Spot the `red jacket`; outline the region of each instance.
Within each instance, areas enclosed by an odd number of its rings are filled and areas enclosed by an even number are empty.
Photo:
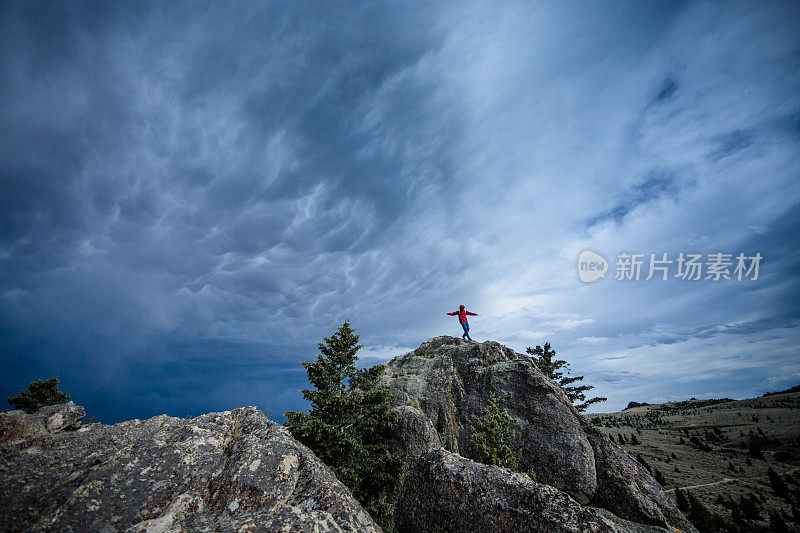
[[[458,315],[459,317],[459,322],[464,323],[468,322],[467,315],[478,316],[476,313],[469,312],[464,309],[461,310],[447,313],[447,315],[453,316]]]

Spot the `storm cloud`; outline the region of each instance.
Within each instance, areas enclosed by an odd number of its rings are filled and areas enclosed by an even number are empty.
[[[459,334],[458,324],[443,314],[463,303],[478,313],[471,326],[477,340],[494,339],[520,350],[547,340],[610,401],[596,409],[707,394],[743,397],[798,382],[800,166],[800,10],[795,3],[573,4],[250,2],[3,2],[0,6],[0,352],[3,364],[2,390],[11,395],[32,380],[59,374],[63,389],[103,422],[166,413],[181,416],[251,404],[266,408],[278,419],[286,409],[302,409],[303,361],[314,357],[317,342],[349,318],[362,336],[364,364],[372,364],[411,349],[433,335]],[[762,253],[759,280],[615,281],[613,259],[620,253]],[[607,279],[585,286],[576,275],[576,258],[582,249],[596,250],[612,263]]]

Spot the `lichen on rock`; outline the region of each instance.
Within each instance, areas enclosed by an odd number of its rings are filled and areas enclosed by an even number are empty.
[[[535,471],[538,481],[586,508],[600,508],[631,524],[636,523],[690,531],[695,529],[652,477],[605,436],[594,430],[574,408],[562,389],[539,370],[530,358],[493,341],[478,343],[445,336],[427,340],[417,350],[390,360],[380,385],[393,391],[401,429],[395,438],[395,448],[407,456],[407,468],[398,493],[399,502],[395,512],[395,523],[410,523],[408,513],[421,516],[436,509],[441,521],[446,515],[436,498],[417,497],[418,505],[414,508],[412,498],[401,496],[419,492],[407,489],[420,483],[419,476],[426,471],[419,462],[430,462],[433,453],[442,451],[442,442],[447,443],[447,449],[466,459],[479,460],[473,442],[477,422],[494,394],[511,420],[512,431],[518,436],[519,471]],[[456,463],[439,461],[441,475],[446,478],[455,475],[444,466]]]
[[[84,414],[83,409],[71,403],[44,408],[32,415],[17,411],[0,414],[0,497],[0,518],[4,531],[122,530],[137,531],[381,531],[350,493],[312,452],[292,438],[284,427],[268,419],[264,413],[252,407],[204,415],[190,420],[161,416],[142,421],[134,420],[112,425],[93,424],[71,432]]]

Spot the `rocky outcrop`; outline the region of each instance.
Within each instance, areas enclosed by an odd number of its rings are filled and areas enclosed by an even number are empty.
[[[592,504],[609,509],[613,509],[618,515],[640,522],[654,524],[669,524],[684,530],[688,529],[684,515],[680,512],[655,479],[646,472],[639,463],[629,456],[605,435],[583,419],[582,424],[595,452],[598,488]]]
[[[551,486],[534,482],[526,474],[514,473],[505,469],[483,465],[440,448],[422,455],[415,461],[397,500],[395,528],[400,532],[415,533],[425,531],[472,532],[476,531],[511,532],[568,533],[590,532],[603,533],[666,533],[666,529],[624,521],[605,510],[581,505],[564,493]]]
[[[58,432],[69,429],[76,429],[80,427],[81,421],[85,416],[85,410],[72,402],[44,407],[31,414],[18,410],[0,414],[0,443],[24,436],[29,438]]]
[[[538,481],[569,495],[575,503],[603,508],[624,519],[643,524],[690,531],[695,530],[651,476],[606,437],[594,430],[572,406],[563,390],[540,372],[531,359],[495,342],[474,343],[451,337],[437,337],[424,342],[417,350],[388,362],[381,385],[395,392],[395,408],[399,416],[401,430],[395,443],[396,448],[406,455],[408,468],[400,493],[409,493],[405,487],[426,482],[415,479],[427,471],[417,462],[430,460],[429,453],[442,447],[465,458],[477,459],[473,443],[477,419],[482,416],[491,396],[495,395],[512,419],[513,429],[517,434],[521,453],[520,470],[534,469]],[[402,514],[414,507],[403,504],[396,509],[395,519],[398,524],[411,520]],[[425,514],[419,509],[414,509],[415,515]]]
[[[110,426],[93,424],[77,428],[84,410],[72,403],[44,408],[32,416],[19,411],[0,414],[0,520],[4,531],[365,531],[381,531],[346,488],[312,452],[292,438],[287,430],[253,407],[183,419],[160,416],[144,421],[134,420]]]
[[[631,532],[696,531],[647,471],[577,413],[561,388],[541,373],[531,359],[495,342],[476,343],[440,336],[424,343],[415,351],[389,361],[379,385],[394,392],[394,409],[400,419],[393,445],[406,456],[405,468],[394,495],[393,526],[405,532],[448,531]],[[381,531],[326,465],[264,414],[252,407],[205,415],[189,420],[160,416],[144,421],[134,420],[110,426],[80,423],[85,411],[71,402],[28,414],[18,410],[0,415],[0,522],[7,531]],[[478,464],[472,438],[491,397],[495,395],[512,420],[521,452],[520,471],[535,470],[537,480],[502,468]]]

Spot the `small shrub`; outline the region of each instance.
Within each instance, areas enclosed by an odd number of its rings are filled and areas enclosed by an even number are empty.
[[[9,396],[6,401],[15,406],[16,409],[24,409],[30,414],[45,406],[66,403],[71,396],[59,390],[58,384],[59,380],[57,376],[43,381],[41,380],[29,383],[28,390],[22,390],[18,396]]]
[[[476,419],[477,430],[473,437],[474,445],[479,459],[482,463],[516,470],[520,459],[521,451],[514,452],[511,447],[511,433],[510,428],[511,418],[505,411],[500,408],[498,398],[493,394],[489,400],[489,405],[485,411],[483,419]]]

